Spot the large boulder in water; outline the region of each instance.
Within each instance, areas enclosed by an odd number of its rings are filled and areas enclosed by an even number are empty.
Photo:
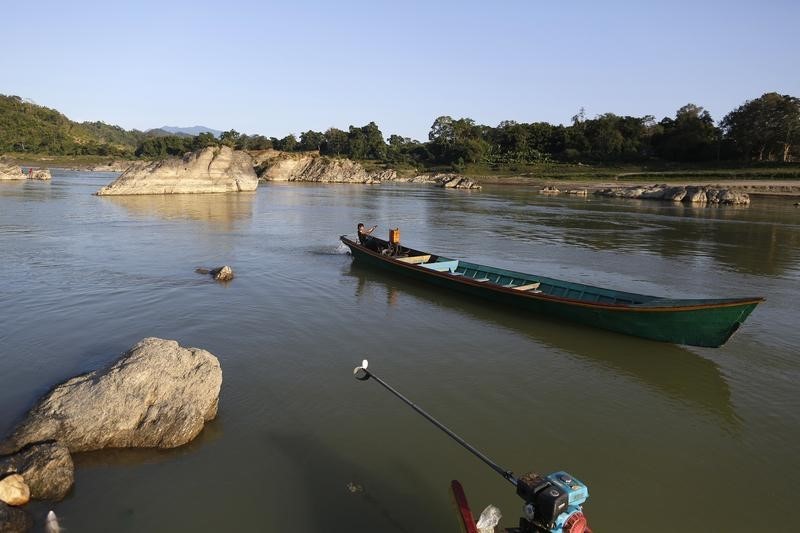
[[[74,483],[74,465],[68,449],[64,446],[56,442],[44,442],[30,445],[15,453],[5,456],[0,456],[0,477],[13,472],[21,475],[30,488],[30,496],[35,499],[51,500],[60,501],[65,497]]]
[[[97,195],[177,194],[182,193],[214,193],[255,191],[258,185],[258,179],[254,170],[251,156],[244,151],[236,151],[226,145],[221,147],[208,147],[198,151],[186,154],[183,158],[171,158],[154,162],[139,162],[132,165],[113,182],[98,191]]]
[[[135,345],[109,368],[74,377],[59,385],[38,402],[8,440],[0,446],[0,451],[14,451],[32,443],[55,440],[67,447],[72,452],[96,450],[109,447],[149,447],[170,448],[186,444],[199,434],[205,423],[216,416],[222,376],[218,358],[203,349],[182,347],[175,341],[147,337]]]

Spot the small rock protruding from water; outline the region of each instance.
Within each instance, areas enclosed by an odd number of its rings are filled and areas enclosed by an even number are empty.
[[[561,192],[557,187],[553,186],[546,186],[538,191],[541,194],[560,194]]]
[[[234,274],[233,269],[229,266],[225,265],[214,269],[209,269],[200,267],[195,269],[195,272],[199,274],[209,275],[213,277],[216,281],[225,282],[232,280],[234,278]]]
[[[234,274],[232,268],[226,265],[212,270],[208,273],[217,281],[225,282],[234,279]]]
[[[346,487],[349,492],[353,494],[363,493],[365,491],[364,490],[363,486],[357,483],[353,482],[348,482],[350,483],[347,483]]]
[[[12,474],[0,479],[0,500],[6,504],[12,506],[18,506],[25,505],[30,499],[30,490],[28,486],[21,475],[17,474]]]

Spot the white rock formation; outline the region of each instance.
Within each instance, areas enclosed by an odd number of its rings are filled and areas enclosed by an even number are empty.
[[[385,181],[393,180],[397,173],[393,170],[387,170],[379,172],[367,172],[361,164],[345,158],[337,158],[305,153],[295,154],[289,153],[273,152],[271,157],[266,158],[262,163],[262,171],[259,178],[266,181],[298,181],[332,183],[352,183],[375,184]]]
[[[20,166],[2,161],[0,161],[0,180],[23,180],[27,177],[23,174]]]
[[[173,194],[184,193],[212,193],[253,191],[257,188],[258,180],[254,170],[251,156],[244,151],[235,151],[229,146],[205,148],[196,152],[188,153],[182,158],[171,158],[155,162],[139,162],[132,165],[113,182],[98,191],[97,195]]]
[[[407,178],[402,178],[398,177],[393,180],[399,182],[432,184],[433,185],[444,188],[469,189],[475,189],[480,190],[482,187],[476,182],[459,174],[451,173],[426,173]]]
[[[39,180],[51,180],[52,178],[51,174],[49,169],[44,168],[40,168],[34,170],[28,174],[28,179]]]
[[[200,433],[205,423],[216,416],[222,377],[219,361],[210,353],[202,349],[181,347],[176,341],[145,337],[109,368],[74,377],[59,385],[38,402],[8,440],[0,445],[0,449],[14,451],[32,443],[55,440],[73,452],[95,450],[110,447],[151,447],[170,448],[188,443]]]

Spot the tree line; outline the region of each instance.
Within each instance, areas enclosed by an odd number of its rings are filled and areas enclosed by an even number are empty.
[[[156,158],[181,154],[208,146],[223,145],[246,150],[317,151],[324,155],[347,157],[356,160],[372,160],[390,165],[411,165],[417,167],[448,167],[461,171],[467,164],[478,163],[503,168],[542,162],[601,163],[638,163],[656,160],[684,163],[739,160],[788,162],[800,157],[800,98],[767,92],[758,98],[749,100],[730,112],[717,124],[701,106],[688,104],[677,110],[674,116],[657,121],[654,116],[632,117],[605,113],[589,119],[581,109],[566,126],[544,122],[522,123],[505,120],[495,127],[478,124],[473,119],[442,116],[435,119],[425,142],[396,135],[385,136],[374,121],[360,127],[350,126],[347,131],[335,128],[322,132],[311,130],[281,138],[242,134],[234,130],[225,131],[218,139],[208,132],[195,136],[129,131],[101,122],[76,124],[57,111],[25,102],[18,97],[0,96],[0,151],[32,152],[70,155],[87,154]]]
[[[352,126],[346,131],[334,128],[321,132],[311,130],[282,138],[243,135],[233,130],[224,133],[218,142],[240,149],[261,149],[272,148],[285,151],[319,151],[322,155],[340,156],[358,160],[373,160],[388,164],[406,164],[422,167],[448,166],[457,170],[472,162],[505,168],[541,162],[602,163],[639,163],[654,160],[683,163],[741,160],[789,162],[800,155],[800,98],[769,92],[753,100],[749,100],[729,113],[717,125],[706,109],[690,103],[677,110],[674,116],[657,121],[650,115],[641,117],[623,116],[607,113],[588,119],[583,110],[574,116],[569,125],[555,125],[545,122],[523,123],[505,121],[494,127],[478,124],[470,118],[439,117],[433,122],[426,143],[397,135],[390,135],[387,140],[375,122],[360,127]]]

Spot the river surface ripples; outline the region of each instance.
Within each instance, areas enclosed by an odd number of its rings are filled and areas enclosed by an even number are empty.
[[[268,184],[253,194],[93,197],[114,175],[55,171],[52,182],[0,183],[0,433],[9,432],[38,397],[59,381],[107,364],[143,337],[160,336],[209,350],[219,358],[224,372],[219,415],[192,444],[175,450],[118,450],[76,455],[76,486],[63,503],[32,505],[39,518],[51,507],[74,532],[205,531],[458,531],[448,492],[450,479],[461,479],[476,514],[490,503],[502,508],[505,526],[515,525],[522,506],[512,487],[375,383],[355,382],[351,370],[366,356],[372,370],[506,468],[515,472],[567,470],[590,486],[586,513],[596,531],[649,532],[786,530],[800,491],[800,427],[798,298],[800,294],[800,211],[787,199],[755,199],[750,207],[696,207],[657,202],[544,196],[525,188],[490,187],[479,193],[410,186]],[[378,224],[380,236],[398,225],[409,246],[506,268],[622,290],[674,297],[766,296],[738,333],[721,349],[687,348],[623,336],[500,308],[355,264],[336,239],[359,223]],[[193,269],[231,264],[237,277],[225,286]]]

